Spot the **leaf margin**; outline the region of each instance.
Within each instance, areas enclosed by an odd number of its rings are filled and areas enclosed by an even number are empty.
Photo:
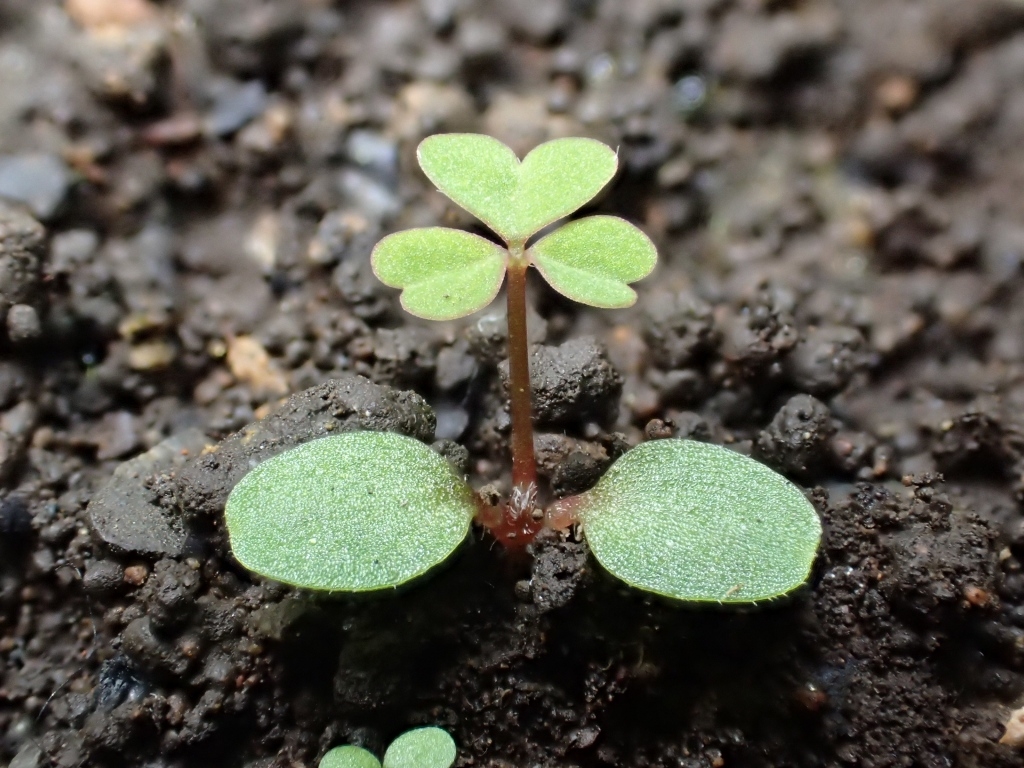
[[[582,529],[589,549],[605,571],[633,588],[683,603],[757,604],[784,597],[801,588],[809,579],[820,548],[823,531],[821,518],[800,487],[762,463],[722,446],[692,440],[666,439],[642,443],[619,457],[593,488],[581,494],[578,508]],[[746,479],[759,475],[763,481],[758,491],[763,495],[766,485],[770,484],[788,496],[794,507],[799,507],[802,519],[792,521],[808,527],[807,533],[813,529],[813,535],[800,542],[799,552],[795,546],[789,552],[794,555],[793,561],[801,563],[802,575],[798,580],[788,574],[786,588],[771,592],[761,589],[762,594],[747,596],[742,594],[747,584],[739,583],[718,593],[684,597],[679,594],[650,586],[652,571],[648,570],[644,577],[636,579],[624,575],[609,555],[616,554],[593,536],[595,503],[601,503],[602,483],[606,486],[615,482],[619,473],[627,482],[638,477],[635,468],[631,474],[626,459],[636,459],[646,452],[663,450],[666,446],[708,454],[727,463],[752,469]],[[647,566],[656,563],[664,550],[644,553],[642,549],[653,540],[650,531],[638,531],[635,524],[626,535],[615,534],[641,554],[633,559]],[[657,483],[656,473],[646,468],[643,479],[645,491],[651,492]],[[646,503],[642,519],[650,522],[650,511],[657,503]],[[610,505],[618,515],[624,505],[620,502]],[[659,546],[664,546],[669,539],[659,537]],[[702,537],[691,534],[691,541],[699,542]],[[673,518],[679,519],[679,510],[673,510]],[[687,487],[677,483],[673,487]]]
[[[657,264],[657,250],[652,240],[640,228],[621,217],[600,214],[574,220],[565,224],[534,243],[526,252],[526,256],[549,285],[560,294],[584,305],[608,309],[622,309],[634,305],[638,295],[629,285],[650,276]],[[643,257],[646,262],[623,274],[609,276],[605,273],[598,274],[544,253],[544,247],[575,234],[578,230],[609,225],[619,229],[618,237],[629,236],[643,249]],[[587,275],[588,279],[608,283],[617,283],[625,289],[623,301],[614,303],[597,301],[582,291],[566,285],[563,280],[551,273],[569,271]]]
[[[383,238],[374,246],[370,256],[371,269],[378,280],[387,286],[401,290],[399,300],[402,307],[412,315],[425,319],[439,321],[453,320],[470,315],[488,306],[499,293],[507,267],[508,252],[501,246],[476,234],[448,227],[420,227],[392,233]],[[415,305],[410,306],[410,300],[406,295],[407,290],[429,283],[440,281],[453,274],[464,274],[465,265],[456,265],[440,273],[435,270],[426,272],[424,277],[411,283],[391,268],[402,263],[402,259],[410,260],[416,257],[411,251],[417,244],[402,245],[403,242],[430,235],[451,238],[452,242],[462,241],[462,245],[480,247],[479,265],[490,261],[489,289],[473,303],[447,313],[425,313]],[[438,242],[435,247],[443,248],[443,242]],[[393,252],[396,247],[399,253]]]

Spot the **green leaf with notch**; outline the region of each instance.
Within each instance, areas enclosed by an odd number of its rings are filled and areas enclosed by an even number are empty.
[[[592,216],[568,223],[540,240],[529,249],[528,257],[554,289],[579,303],[602,308],[619,308],[631,306],[636,300],[636,293],[627,285],[647,276],[653,270],[657,257],[655,246],[643,232],[621,218],[610,216]]]
[[[403,307],[413,315],[432,320],[447,320],[462,317],[486,307],[497,295],[505,274],[507,250],[477,235],[448,228],[433,227],[408,230],[387,236],[376,245],[371,255],[371,265],[375,274],[386,285],[403,289],[400,299]]]
[[[588,545],[600,563],[613,575],[640,589],[680,600],[725,603],[749,603],[781,596],[806,582],[822,534],[818,514],[797,487],[767,467],[728,449],[699,442],[673,439],[645,443],[623,454],[591,490],[581,495],[579,511]]]
[[[522,242],[549,224],[572,213],[593,198],[613,177],[617,168],[617,156],[609,147],[595,140],[583,138],[562,138],[536,146],[521,163],[511,149],[492,137],[475,134],[439,134],[426,138],[419,146],[417,154],[422,169],[439,190],[459,205],[479,218],[509,243]]]
[[[386,751],[383,762],[384,768],[449,768],[455,761],[457,752],[455,742],[446,731],[435,727],[427,727],[407,731],[393,741]]]
[[[381,768],[381,763],[373,754],[362,748],[350,745],[333,748],[325,754],[319,763],[318,768]]]
[[[326,591],[368,591],[395,587],[420,575],[445,560],[465,538],[476,509],[474,493],[443,458],[421,442],[399,434],[384,432],[350,432],[308,442],[263,462],[247,473],[230,493],[225,512],[232,550],[242,565],[259,574],[291,585]]]

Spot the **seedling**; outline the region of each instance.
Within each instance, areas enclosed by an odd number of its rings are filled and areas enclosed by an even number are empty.
[[[474,517],[508,547],[528,544],[543,527],[562,528],[579,523],[596,558],[611,574],[640,589],[689,602],[750,603],[783,595],[805,582],[822,533],[819,517],[799,489],[764,465],[722,447],[676,439],[648,442],[621,456],[591,491],[541,507],[534,455],[526,316],[526,274],[533,265],[555,290],[578,302],[601,308],[629,307],[637,298],[629,284],[649,275],[657,259],[654,245],[638,228],[615,216],[591,216],[573,221],[530,243],[538,232],[586,204],[614,177],[617,154],[596,140],[563,138],[540,145],[520,162],[509,148],[487,135],[453,134],[428,137],[418,148],[419,165],[440,191],[488,225],[505,245],[463,231],[437,227],[415,229],[386,236],[372,252],[372,267],[384,284],[402,289],[401,303],[409,313],[432,320],[456,319],[484,308],[495,298],[507,274],[512,474],[512,493],[497,507],[480,502],[444,460],[415,440],[390,433],[356,432],[318,439],[267,460],[244,477],[228,498],[226,517],[235,556],[248,568],[278,581],[320,590],[366,591],[398,586],[445,560],[464,539]]]
[[[456,746],[451,736],[444,730],[434,727],[426,727],[408,731],[393,741],[386,751],[383,760],[383,768],[450,768],[456,757]],[[382,763],[369,751],[353,745],[347,745],[331,749],[320,761],[319,768],[382,768]]]

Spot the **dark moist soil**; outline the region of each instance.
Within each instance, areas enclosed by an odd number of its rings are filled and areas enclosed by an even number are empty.
[[[1024,693],[1024,12],[1019,0],[544,0],[387,2],[308,0],[6,0],[0,4],[0,300],[0,756],[15,768],[313,768],[328,747],[351,741],[380,752],[398,732],[424,723],[445,726],[459,743],[459,766],[833,767],[1020,767],[1023,754],[997,741]],[[623,171],[592,210],[629,217],[658,243],[661,264],[630,311],[598,312],[572,304],[533,280],[531,325],[541,474],[556,496],[588,488],[616,456],[642,440],[678,436],[718,443],[758,458],[807,488],[826,525],[811,584],[787,599],[749,610],[693,609],[637,594],[604,575],[575,536],[545,536],[517,558],[478,532],[441,571],[392,595],[322,599],[253,578],[230,558],[220,514],[231,485],[255,462],[314,436],[353,428],[394,429],[433,444],[480,485],[508,486],[508,417],[503,390],[504,321],[499,303],[467,321],[434,325],[411,320],[368,269],[370,247],[388,231],[426,224],[481,228],[430,188],[413,163],[417,141],[436,131],[485,131],[523,152],[552,136],[589,135],[617,146]]]

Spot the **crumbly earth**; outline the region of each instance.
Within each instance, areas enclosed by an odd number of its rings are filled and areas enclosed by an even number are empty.
[[[19,768],[313,768],[327,748],[350,741],[380,752],[397,733],[428,722],[449,729],[459,746],[458,766],[699,768],[1020,767],[1023,753],[999,742],[1004,721],[1024,695],[1024,5],[1018,0],[504,0],[218,0],[10,0],[0,4],[0,712],[0,762]],[[537,444],[541,475],[556,495],[584,490],[630,445],[672,435],[715,442],[755,456],[807,488],[825,522],[825,539],[809,585],[784,601],[747,610],[690,609],[635,593],[603,574],[574,535],[544,535],[528,553],[506,553],[478,532],[441,571],[386,597],[320,598],[252,578],[228,552],[218,508],[243,464],[329,430],[378,425],[415,434],[465,469],[474,485],[508,487],[508,416],[501,377],[505,325],[499,304],[465,321],[428,325],[409,318],[369,270],[369,250],[383,234],[414,225],[480,226],[431,189],[414,164],[417,141],[436,131],[486,131],[522,152],[553,136],[588,135],[617,146],[622,172],[590,210],[629,217],[656,241],[661,261],[631,310],[600,312],[569,303],[533,279],[530,322],[542,419]]]

